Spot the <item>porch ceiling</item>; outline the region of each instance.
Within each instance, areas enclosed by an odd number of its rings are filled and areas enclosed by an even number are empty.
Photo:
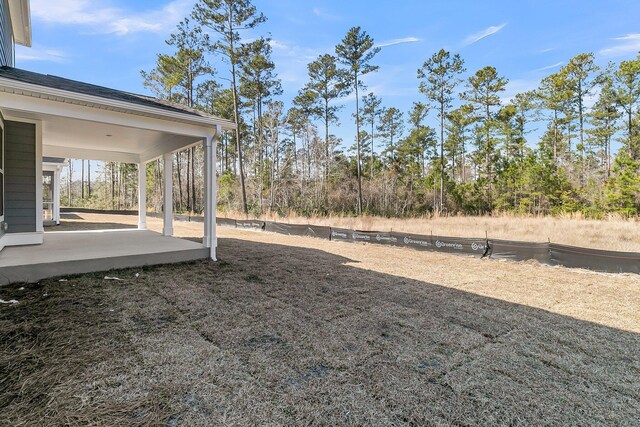
[[[21,111],[15,110],[3,110],[4,115],[10,118],[40,121],[42,128],[42,156],[73,158],[134,163],[151,160],[160,156],[164,153],[178,151],[201,142],[207,131],[203,129],[201,135],[188,135],[153,129],[144,128],[144,120],[140,122],[141,127],[125,126],[107,121],[109,115],[105,115],[105,121],[86,120],[43,113]]]

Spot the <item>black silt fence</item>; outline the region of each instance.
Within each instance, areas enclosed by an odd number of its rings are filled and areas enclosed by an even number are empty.
[[[236,220],[236,227],[239,228],[258,230],[264,230],[265,228],[265,223],[264,221],[252,220]]]
[[[559,265],[571,268],[581,268],[604,272],[617,273],[640,273],[640,253],[631,253],[583,248],[556,244],[551,243],[549,246],[550,250],[551,264],[555,265]]]
[[[265,225],[265,231],[294,236],[304,236],[321,238],[329,240],[330,238],[330,227],[318,226],[303,224],[287,224],[268,221]]]
[[[236,228],[236,220],[234,219],[218,217],[216,219],[216,224],[219,226],[232,227]]]
[[[307,225],[307,229],[306,233],[307,236],[312,237],[320,238],[328,240],[331,238],[331,227],[325,226]]]
[[[286,224],[281,224],[276,222],[270,221],[266,221],[265,224],[265,231],[270,232],[282,234],[288,234],[286,226]]]
[[[394,244],[398,246],[407,247],[418,250],[433,250],[433,244],[431,240],[431,236],[417,235],[413,234],[405,233],[392,232],[391,234],[395,239]]]
[[[479,257],[484,257],[488,255],[490,250],[486,240],[481,238],[465,238],[442,236],[431,236],[432,249],[436,251],[451,253],[457,253],[471,255]]]
[[[203,223],[204,221],[204,217],[202,216],[193,216],[187,215],[177,214],[175,215],[174,216],[174,220],[185,222],[194,222]]]
[[[330,240],[335,241],[341,241],[352,242],[354,241],[352,237],[353,231],[353,230],[338,228],[331,227]]]
[[[393,233],[389,232],[371,232],[372,238],[372,243],[381,244],[386,245],[399,246],[399,240],[397,236]]]
[[[494,239],[490,239],[489,242],[491,258],[498,259],[506,259],[514,261],[536,260],[541,263],[547,264],[551,264],[551,257],[549,249],[549,243],[539,243],[516,241]]]
[[[361,242],[399,246],[409,247],[421,250],[427,250],[466,254],[481,257],[488,255],[489,251],[486,239],[463,238],[440,236],[417,235],[405,233],[387,232],[374,232],[353,230],[337,228],[331,228],[331,240],[351,242]]]
[[[138,215],[138,210],[104,210],[87,208],[73,207],[61,207],[60,210],[61,213],[89,213],[102,214],[125,215]],[[146,214],[149,216],[152,216],[151,212]]]
[[[331,228],[317,225],[303,224],[285,224],[278,222],[267,221],[265,225],[265,231],[276,233],[285,234],[289,236],[298,236],[317,237],[317,238],[329,240],[331,236]]]
[[[633,273],[640,274],[640,253],[619,252],[585,248],[549,243],[538,243],[495,239],[465,238],[392,232],[371,232],[321,226],[298,224],[287,224],[254,220],[239,220],[217,217],[216,224],[220,226],[233,227],[274,232],[288,235],[317,237],[336,241],[373,243],[411,248],[417,250],[437,251],[517,261],[534,260],[546,264],[556,265],[572,268],[580,268],[612,273]],[[63,212],[99,213],[129,215],[136,215],[138,211],[110,211],[81,208],[61,208]],[[203,216],[175,215],[174,219],[180,221],[203,222]],[[162,213],[146,213],[151,217],[162,218]]]
[[[354,230],[339,228],[335,228],[331,227],[331,240],[336,241],[352,242],[377,243],[376,236],[377,232],[371,232]]]

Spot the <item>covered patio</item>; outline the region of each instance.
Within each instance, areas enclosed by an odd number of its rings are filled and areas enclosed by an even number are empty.
[[[215,260],[217,243],[215,222],[216,190],[216,143],[223,131],[235,129],[234,123],[189,108],[151,98],[52,76],[5,67],[0,70],[0,111],[5,120],[34,124],[36,131],[36,158],[49,157],[83,159],[138,164],[138,230],[90,232],[44,232],[42,217],[42,186],[36,185],[36,234],[10,236],[18,244],[32,244],[25,247],[7,247],[0,252],[0,284],[18,281],[31,281],[55,275],[80,273],[143,265],[208,258]],[[204,227],[202,243],[173,238],[173,154],[200,144],[204,148]],[[147,231],[146,205],[146,163],[161,158],[163,165],[163,222],[162,233]],[[36,162],[36,183],[42,182],[42,162]]]

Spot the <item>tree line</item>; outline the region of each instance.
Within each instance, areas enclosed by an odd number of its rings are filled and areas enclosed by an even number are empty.
[[[416,72],[416,99],[409,111],[401,111],[367,89],[362,77],[380,71],[375,61],[380,49],[369,34],[360,27],[352,27],[333,49],[309,63],[307,81],[292,100],[283,100],[269,36],[243,42],[249,30],[254,34],[266,18],[249,0],[199,0],[190,16],[181,21],[167,41],[173,53],[157,55],[155,69],[141,72],[145,86],[158,96],[238,123],[238,130],[225,133],[217,145],[218,208],[256,214],[268,212],[311,214],[346,213],[398,216],[420,215],[428,212],[478,214],[505,211],[523,214],[556,214],[577,211],[596,218],[610,212],[636,216],[640,209],[640,56],[635,59],[598,67],[592,53],[579,53],[558,71],[543,78],[537,89],[517,94],[508,101],[503,100],[508,80],[492,65],[473,71],[467,70],[462,56],[442,49],[427,58]],[[202,212],[202,147],[196,147],[174,155],[175,210]],[[116,192],[114,177],[128,176],[133,189],[136,176],[114,164],[105,164],[101,204],[127,204],[126,189]],[[352,114],[357,132],[351,141],[341,141],[334,132],[347,96],[356,99]],[[161,209],[161,160],[148,164],[148,193],[154,208]],[[426,124],[430,117],[436,126]]]

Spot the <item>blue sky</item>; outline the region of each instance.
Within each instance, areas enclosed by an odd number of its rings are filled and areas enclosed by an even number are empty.
[[[421,100],[415,70],[432,54],[442,47],[463,56],[469,74],[486,65],[494,65],[500,74],[509,79],[508,90],[502,95],[505,101],[518,92],[535,88],[543,77],[557,70],[573,56],[582,52],[594,52],[600,65],[636,57],[640,48],[640,1],[623,0],[596,1],[592,0],[446,1],[409,0],[402,1],[326,0],[254,0],[254,4],[268,17],[268,21],[247,39],[262,34],[271,36],[275,63],[284,88],[283,99],[287,104],[306,80],[306,64],[322,53],[331,53],[350,27],[358,25],[367,31],[383,49],[373,62],[381,69],[365,78],[369,89],[381,97],[385,106],[408,110],[413,102]],[[148,0],[31,0],[33,27],[33,48],[17,47],[17,67],[139,93],[145,93],[139,71],[153,69],[156,53],[171,51],[164,42],[180,20],[190,13],[195,0],[152,1]],[[352,123],[353,100],[347,99],[341,115],[341,126],[332,131],[350,144],[356,132]]]

